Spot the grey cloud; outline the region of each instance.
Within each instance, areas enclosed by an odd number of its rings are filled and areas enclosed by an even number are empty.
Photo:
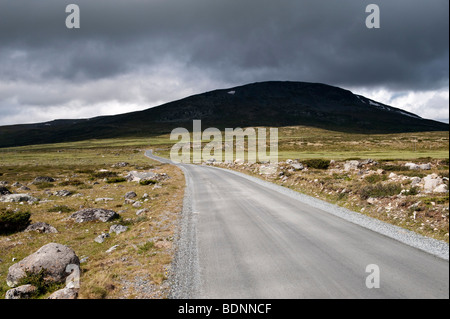
[[[286,80],[320,82],[346,87],[383,87],[398,91],[439,89],[448,86],[448,14],[449,4],[447,0],[377,0],[381,13],[381,29],[370,30],[365,27],[365,6],[375,1],[333,0],[270,0],[152,0],[78,0],[26,0],[16,1],[0,0],[0,81],[13,81],[35,83],[52,86],[55,91],[89,82],[94,86],[96,81],[117,79],[115,91],[109,94],[121,96],[124,83],[118,82],[125,76],[138,77],[142,83],[148,78],[156,82],[155,75],[163,69],[166,75],[160,80],[179,88],[177,81],[185,83],[183,92],[191,90],[213,89],[222,84],[237,85],[250,82],[270,80]],[[64,26],[66,4],[76,2],[81,8],[81,30],[69,30]],[[62,100],[68,96],[61,94],[56,100]],[[86,93],[86,104],[92,96]],[[155,73],[145,75],[143,69]],[[26,97],[31,102],[33,95]]]

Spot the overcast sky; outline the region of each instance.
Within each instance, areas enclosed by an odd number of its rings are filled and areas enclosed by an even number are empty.
[[[449,122],[449,0],[439,0],[235,0],[0,0],[0,125],[46,121],[59,118],[83,118],[140,110],[202,92],[262,81],[279,80],[317,82],[339,86],[378,101],[430,118]],[[65,7],[72,3],[79,4],[81,29],[67,29]],[[380,7],[380,29],[367,29],[365,7],[372,2]]]

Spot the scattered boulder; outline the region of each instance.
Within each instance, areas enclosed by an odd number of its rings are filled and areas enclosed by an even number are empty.
[[[137,197],[137,194],[135,192],[131,191],[129,192],[127,192],[124,197],[127,199],[131,199]]]
[[[136,214],[138,216],[147,212],[149,211],[146,209],[141,209],[137,211]]]
[[[66,197],[69,196],[73,194],[71,191],[65,190],[59,190],[53,193],[54,196]]]
[[[447,193],[449,192],[448,187],[446,184],[440,184],[440,185],[436,187],[433,191],[435,193]]]
[[[138,201],[135,202],[131,205],[135,208],[140,208],[142,206],[142,202]]]
[[[7,194],[9,195],[4,195],[0,196],[0,202],[36,202],[40,200],[28,194]]]
[[[28,285],[24,285],[8,290],[5,295],[5,299],[28,299],[34,294],[37,292],[37,288],[33,285],[27,284]]]
[[[95,202],[103,202],[112,201],[115,199],[113,198],[97,198],[96,197]]]
[[[276,166],[268,165],[261,165],[259,169],[259,173],[262,175],[271,175],[276,173],[277,172],[277,168]]]
[[[114,168],[120,168],[128,166],[130,164],[127,162],[119,162],[117,163],[112,165],[111,167]]]
[[[33,181],[32,184],[47,183],[55,182],[55,179],[51,177],[47,176],[40,176],[36,177]]]
[[[356,170],[357,169],[361,167],[361,163],[359,161],[355,160],[349,160],[351,161],[346,161],[344,164],[344,171]]]
[[[418,169],[425,170],[430,170],[431,168],[431,163],[423,164],[417,164],[409,162],[405,164],[405,167],[407,167],[411,170],[420,170]]]
[[[112,225],[110,228],[109,232],[112,233],[113,233],[113,232],[117,234],[117,235],[128,230],[128,227],[127,226],[119,225]]]
[[[52,293],[47,299],[77,299],[78,297],[78,289],[65,287],[65,288],[58,290]]]
[[[429,193],[434,192],[434,190],[438,188],[442,184],[444,184],[446,186],[444,183],[442,178],[437,175],[438,174],[432,173],[434,174],[427,175],[427,176],[423,178],[423,186],[424,192]],[[440,190],[441,190],[441,188],[437,189]]]
[[[128,180],[126,181],[139,182],[142,180],[155,179],[157,178],[157,174],[153,172],[142,172],[132,171],[128,173],[128,174],[125,178]]]
[[[68,217],[75,220],[75,222],[80,223],[92,221],[96,221],[97,220],[103,222],[107,222],[119,216],[115,211],[106,209],[98,208],[88,208],[80,210],[74,213],[70,216]]]
[[[7,187],[2,186],[0,186],[0,195],[8,195],[12,193],[6,188]]]
[[[61,282],[70,274],[66,272],[66,266],[73,264],[79,266],[79,259],[73,250],[70,248],[61,244],[55,243],[50,243],[43,246],[36,252],[24,258],[24,259],[10,267],[7,276],[7,285],[15,288],[21,279],[27,276],[27,273],[36,274],[44,269],[46,272],[46,276],[45,280],[51,282]]]
[[[40,233],[58,233],[57,229],[54,227],[44,222],[38,222],[28,226],[24,231],[26,232],[30,232],[32,231]]]
[[[290,165],[292,166],[291,167],[295,170],[297,171],[299,170],[303,170],[304,168],[303,164],[301,163],[294,163]]]
[[[119,245],[115,245],[113,246],[106,251],[106,253],[110,253],[115,250],[119,247]]]
[[[102,233],[102,234],[98,236],[93,240],[98,243],[102,243],[106,240],[105,239],[110,237],[109,233]]]

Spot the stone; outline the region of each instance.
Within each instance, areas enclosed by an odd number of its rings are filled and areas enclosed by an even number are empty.
[[[98,208],[86,208],[72,214],[72,215],[68,217],[75,220],[75,222],[80,223],[92,221],[96,221],[107,222],[116,218],[119,216],[115,211],[106,209]]]
[[[135,208],[138,208],[142,206],[142,202],[138,201],[135,202],[131,205]]]
[[[113,198],[97,198],[96,197],[95,202],[103,202],[112,201],[115,199]]]
[[[372,205],[374,205],[378,200],[375,198],[369,197],[367,200],[368,203]]]
[[[135,192],[131,191],[129,192],[127,192],[124,197],[127,199],[131,199],[137,197],[137,194]]]
[[[418,165],[414,163],[408,162],[410,163],[406,163],[404,166],[411,170],[415,170],[419,169],[419,165]]]
[[[110,237],[109,233],[102,233],[102,234],[98,236],[93,240],[98,243],[102,243],[106,240],[105,239]]]
[[[117,163],[112,165],[113,168],[120,168],[128,166],[130,164],[127,162],[119,162]]]
[[[409,178],[411,179],[411,185],[412,187],[417,186],[422,182],[422,179],[421,178],[416,176],[417,177],[413,177]]]
[[[32,231],[40,233],[58,233],[57,229],[54,227],[44,222],[37,222],[35,223],[30,225],[23,231],[27,232],[31,232]]]
[[[28,285],[24,285],[8,290],[5,295],[5,299],[29,299],[33,294],[37,292],[37,288],[33,285],[27,284]]]
[[[55,181],[55,179],[51,177],[45,176],[38,176],[40,177],[36,177],[32,183],[33,184],[46,183],[50,183]]]
[[[8,195],[12,193],[4,186],[0,186],[0,195]]]
[[[426,163],[428,164],[421,164],[419,165],[419,169],[424,170],[431,170],[431,163]]]
[[[106,251],[106,253],[110,253],[115,250],[119,247],[119,245],[115,245],[113,246]]]
[[[4,195],[0,196],[0,202],[36,202],[40,200],[28,194],[7,194],[9,195]]]
[[[361,163],[359,161],[355,160],[351,160],[344,163],[344,171],[356,170],[357,169],[360,167],[361,167]]]
[[[156,173],[152,172],[144,172],[130,171],[126,177],[127,181],[138,182],[142,180],[155,179],[156,179],[157,175]]]
[[[448,187],[446,184],[440,184],[440,185],[436,187],[433,191],[435,193],[447,193],[449,192]]]
[[[294,170],[298,171],[299,170],[303,170],[304,168],[303,164],[301,163],[293,163],[291,166]]]
[[[53,193],[54,196],[66,197],[69,196],[73,194],[71,191],[65,190],[59,190]]]
[[[112,233],[114,232],[117,235],[128,230],[128,227],[127,226],[119,225],[112,225],[110,228],[109,232]]]
[[[79,298],[78,297],[78,289],[65,287],[65,288],[58,290],[52,293],[47,299],[70,299],[70,300]]]
[[[423,178],[423,188],[426,193],[430,193],[434,191],[439,185],[443,184],[443,179],[438,176],[437,174],[433,173],[434,174],[427,175],[427,176]]]
[[[146,209],[141,209],[137,211],[136,214],[138,216],[147,212],[149,211]]]
[[[80,265],[79,259],[72,249],[64,245],[56,243],[50,243],[43,246],[34,253],[26,257],[22,260],[10,267],[9,268],[6,281],[8,286],[13,287],[17,286],[17,285],[22,278],[26,277],[26,273],[37,274],[43,269],[46,271],[46,275],[45,280],[49,282],[61,282],[70,274],[66,272],[66,267],[69,265]]]

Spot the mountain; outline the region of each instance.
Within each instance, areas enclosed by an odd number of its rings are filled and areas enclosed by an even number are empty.
[[[0,147],[18,146],[36,144],[75,141],[96,138],[135,137],[152,136],[170,132],[177,127],[184,127],[192,131],[192,119],[202,119],[202,128],[215,127],[222,129],[228,127],[269,126],[274,127],[304,125],[332,130],[367,134],[433,131],[449,131],[449,124],[422,118],[412,113],[383,104],[341,88],[319,83],[293,82],[260,82],[232,88],[216,90],[192,96],[141,111],[111,116],[102,116],[89,119],[57,120],[44,123],[0,126]]]

